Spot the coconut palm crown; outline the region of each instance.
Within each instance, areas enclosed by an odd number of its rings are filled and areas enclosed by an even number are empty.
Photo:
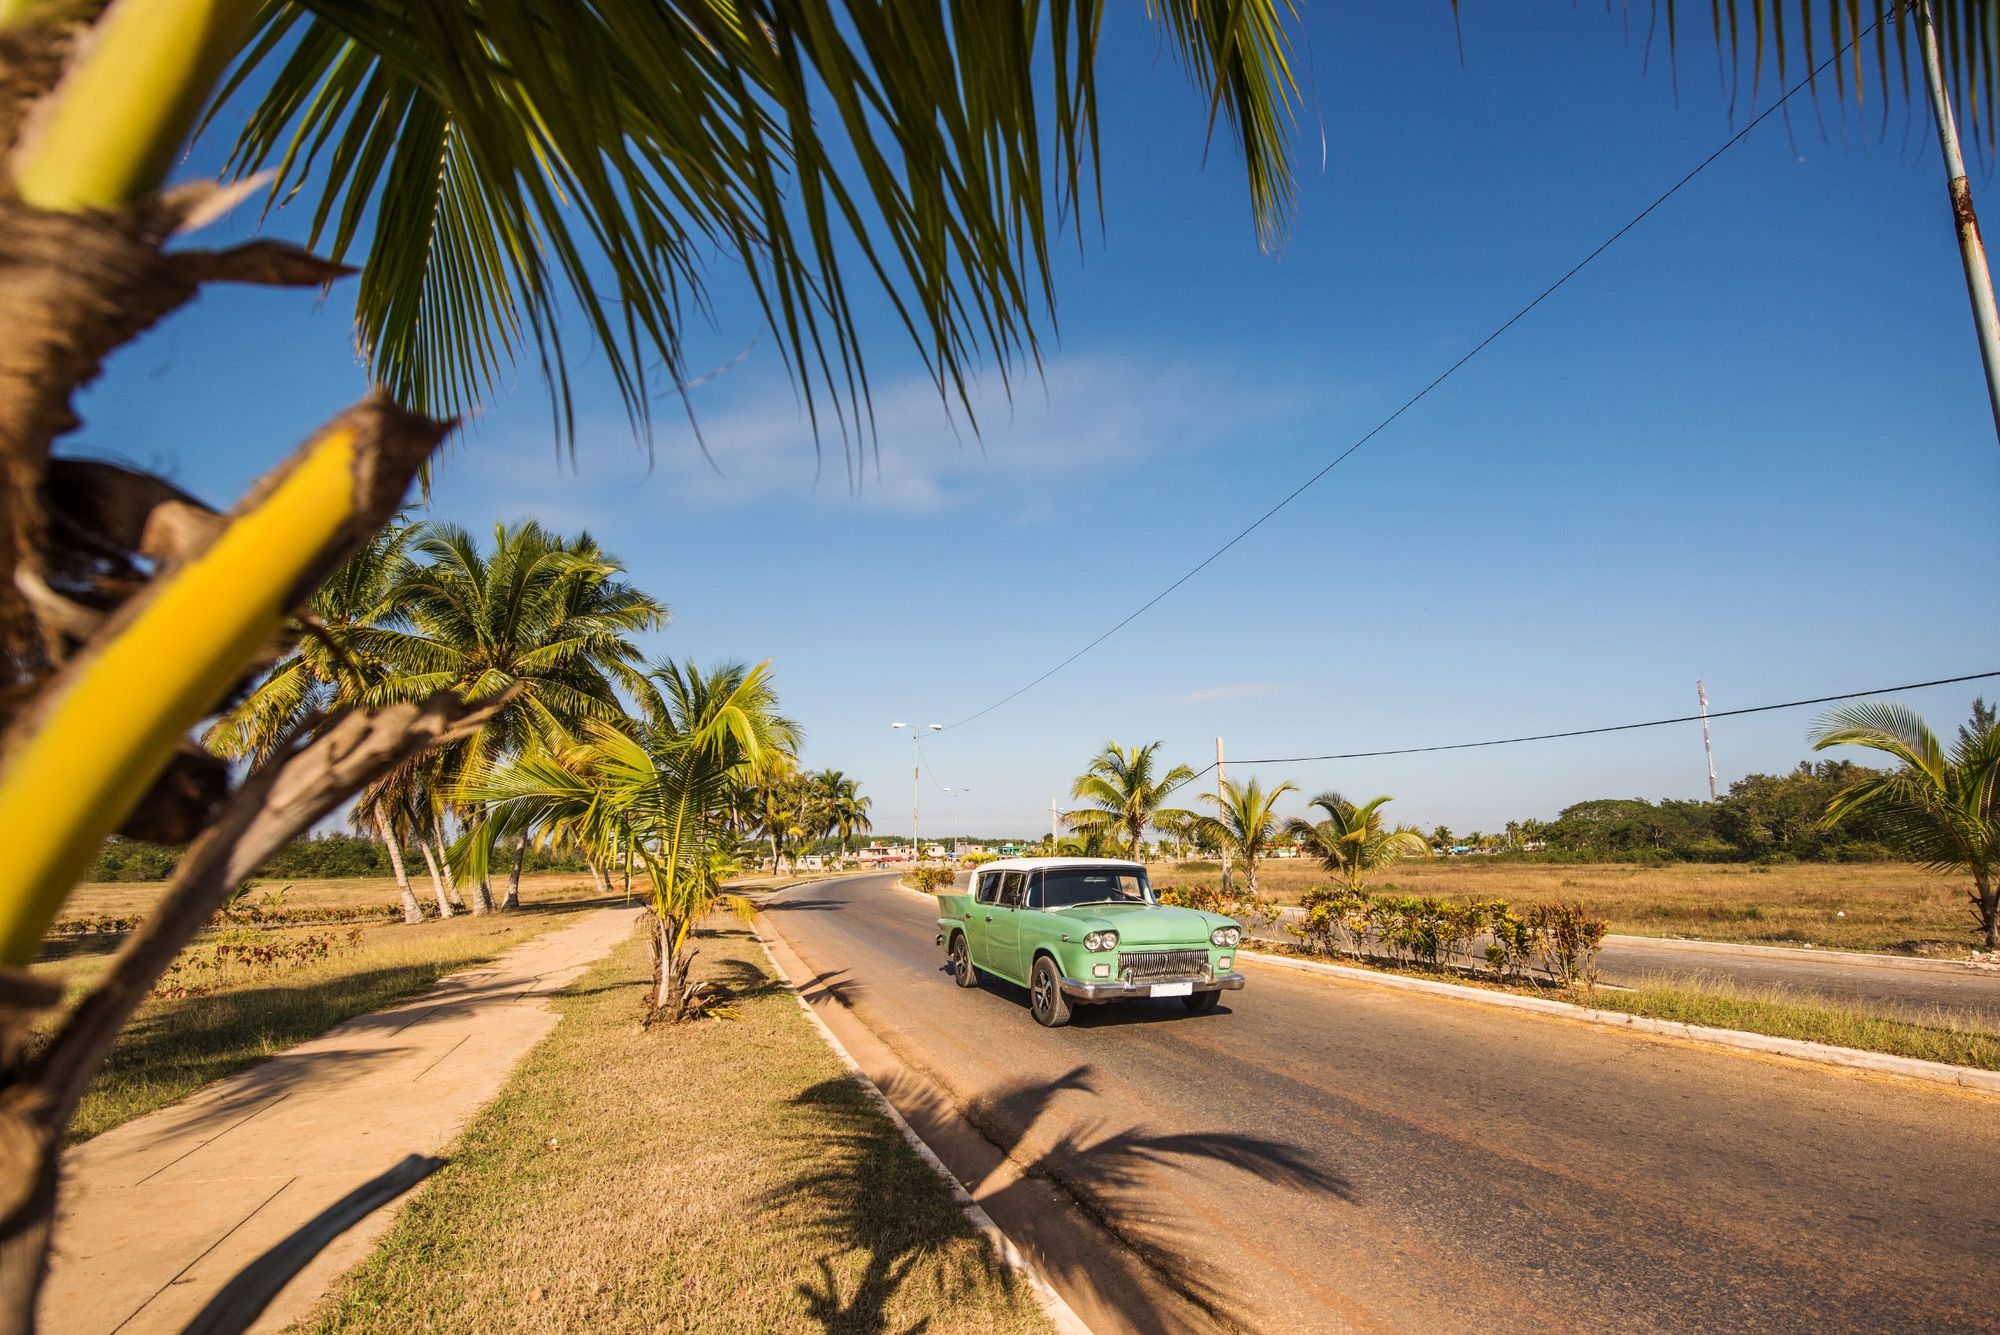
[[[1867,778],[1841,791],[1830,803],[1823,822],[1831,826],[1865,812],[1884,841],[1904,856],[1935,871],[1969,873],[1974,883],[1969,898],[1985,946],[2000,947],[2000,723],[1981,707],[1948,750],[1919,714],[1893,702],[1871,701],[1830,710],[1812,734],[1816,751],[1844,745],[1867,747],[1900,761],[1899,769]]]
[[[1063,822],[1088,840],[1093,835],[1121,846],[1128,857],[1138,861],[1142,853],[1144,830],[1164,820],[1169,822],[1188,817],[1192,813],[1165,806],[1169,792],[1194,778],[1194,770],[1183,764],[1159,774],[1156,754],[1163,743],[1157,742],[1128,748],[1109,741],[1072,786],[1072,797],[1090,805],[1065,814]]]
[[[1359,890],[1365,885],[1368,873],[1399,859],[1431,856],[1431,846],[1424,834],[1413,826],[1388,827],[1380,811],[1393,798],[1384,794],[1358,806],[1336,792],[1326,792],[1315,797],[1308,805],[1323,814],[1319,821],[1296,817],[1288,823],[1287,832],[1297,839],[1307,854],[1318,858],[1325,869],[1338,873],[1350,889]]]
[[[1278,833],[1280,823],[1275,808],[1278,799],[1288,793],[1298,791],[1294,783],[1282,783],[1267,792],[1254,777],[1242,784],[1224,780],[1219,794],[1204,793],[1202,799],[1218,808],[1216,814],[1199,818],[1199,827],[1213,843],[1232,851],[1242,859],[1248,892],[1253,896],[1257,894],[1257,864]]]

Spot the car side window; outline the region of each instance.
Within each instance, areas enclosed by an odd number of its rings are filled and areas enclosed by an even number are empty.
[[[1002,873],[986,873],[978,877],[974,892],[974,901],[983,904],[991,904],[995,902],[1002,877]]]
[[[1003,885],[1000,891],[998,902],[1004,907],[1017,908],[1022,907],[1026,885],[1027,873],[1015,871],[1006,873]]]

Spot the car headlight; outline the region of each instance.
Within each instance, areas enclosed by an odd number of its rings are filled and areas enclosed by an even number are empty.
[[[1235,947],[1241,939],[1241,932],[1237,927],[1228,926],[1215,929],[1211,934],[1211,943],[1218,947]]]
[[[1094,931],[1086,934],[1084,941],[1087,950],[1094,952],[1108,951],[1116,948],[1119,939],[1116,931]]]

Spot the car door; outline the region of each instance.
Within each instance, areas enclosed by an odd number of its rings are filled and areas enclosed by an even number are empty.
[[[983,918],[986,953],[983,967],[1005,978],[1018,982],[1025,980],[1020,958],[1020,928],[1019,917],[1022,913],[1028,874],[1019,870],[1001,873],[994,901],[979,910]]]
[[[1003,880],[1003,873],[995,871],[978,873],[973,878],[971,889],[971,903],[964,919],[964,926],[969,957],[976,967],[988,967],[988,949],[989,925],[993,919],[993,911]]]

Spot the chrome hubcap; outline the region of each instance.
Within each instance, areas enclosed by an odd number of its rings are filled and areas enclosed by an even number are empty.
[[[1034,991],[1034,1003],[1037,1010],[1047,1012],[1051,988],[1045,974],[1037,976]]]

